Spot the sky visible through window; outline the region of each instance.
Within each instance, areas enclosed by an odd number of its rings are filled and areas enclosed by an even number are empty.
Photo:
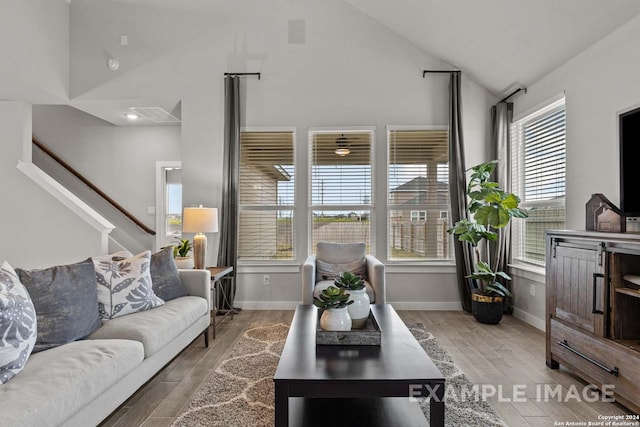
[[[182,212],[182,195],[181,197],[182,189],[182,184],[178,183],[167,183],[167,214],[175,214],[180,215]]]

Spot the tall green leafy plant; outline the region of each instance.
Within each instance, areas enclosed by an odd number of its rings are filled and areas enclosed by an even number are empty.
[[[476,280],[478,293],[489,296],[511,296],[510,292],[498,279],[511,280],[510,276],[504,272],[494,270],[490,264],[491,242],[496,242],[498,235],[497,230],[506,227],[513,217],[524,218],[528,216],[527,211],[519,207],[520,198],[499,188],[499,184],[490,180],[498,161],[492,161],[477,165],[471,168],[466,172],[471,172],[467,190],[467,195],[469,199],[469,211],[473,218],[464,218],[455,223],[453,227],[447,230],[450,234],[457,235],[460,241],[467,242],[473,247],[476,261],[474,273],[466,277]],[[481,253],[479,245],[484,242],[485,246],[484,254]]]

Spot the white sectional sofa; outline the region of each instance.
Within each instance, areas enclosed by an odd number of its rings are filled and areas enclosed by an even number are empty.
[[[85,339],[72,342],[58,347],[32,354],[22,372],[0,388],[0,426],[32,427],[67,426],[87,427],[97,425],[116,409],[195,339],[204,334],[203,346],[209,343],[207,337],[211,310],[210,273],[206,270],[179,270],[181,279],[187,288],[189,295],[173,299],[158,307],[142,312],[130,314],[110,320]]]

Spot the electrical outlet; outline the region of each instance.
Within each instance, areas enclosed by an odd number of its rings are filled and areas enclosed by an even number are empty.
[[[535,286],[534,284],[530,284],[530,288],[529,292],[531,296],[535,296]]]
[[[268,275],[263,275],[263,285],[266,286],[270,286],[271,282],[270,281],[270,276]]]

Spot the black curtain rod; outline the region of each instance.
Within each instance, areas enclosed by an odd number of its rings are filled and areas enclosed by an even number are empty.
[[[461,71],[459,70],[423,70],[423,79],[426,75],[427,74],[444,74],[461,73]]]
[[[518,88],[508,95],[499,101],[498,103],[504,102],[505,101],[519,92],[524,90],[525,94],[527,93],[527,89],[525,88]]]
[[[258,78],[259,81],[261,77],[261,73],[260,72],[250,73],[246,72],[230,73],[225,72],[224,75],[227,76],[240,76],[244,75],[251,76],[251,75],[259,77]]]

